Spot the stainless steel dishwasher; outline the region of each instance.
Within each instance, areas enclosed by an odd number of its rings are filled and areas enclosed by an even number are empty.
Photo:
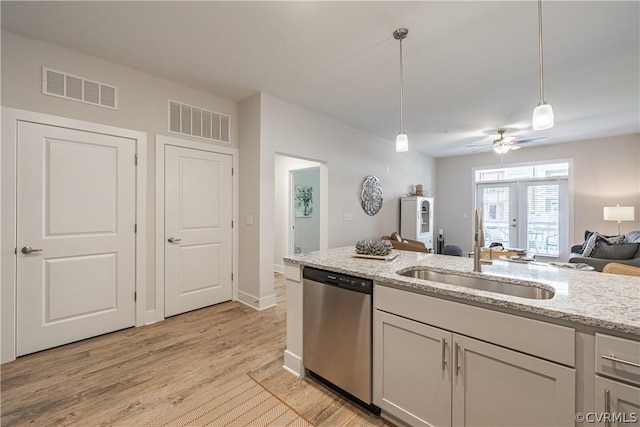
[[[372,404],[372,303],[373,281],[337,273],[306,267],[303,271],[303,358],[305,369],[356,398],[370,410],[379,413],[379,409]]]

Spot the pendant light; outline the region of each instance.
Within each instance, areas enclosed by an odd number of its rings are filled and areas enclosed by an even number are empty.
[[[404,152],[408,151],[408,140],[407,136],[404,132],[403,125],[403,68],[402,45],[402,40],[407,37],[408,29],[404,28],[399,28],[392,33],[395,39],[400,41],[400,69],[401,79],[400,102],[400,132],[396,139],[396,152]]]
[[[532,123],[533,130],[543,130],[551,128],[554,126],[554,116],[552,107],[544,101],[544,83],[543,60],[542,20],[542,0],[538,0],[538,24],[539,46],[539,60],[540,82],[540,100],[538,106],[534,109]]]

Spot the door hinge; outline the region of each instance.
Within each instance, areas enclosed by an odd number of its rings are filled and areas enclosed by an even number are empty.
[[[231,228],[234,228],[234,221],[232,220],[231,224]]]
[[[134,156],[134,165],[136,165],[137,167],[138,163],[138,155],[137,152]]]
[[[137,234],[137,224],[134,224],[134,234]]]
[[[18,247],[14,248],[14,254],[18,255],[17,254],[17,248]]]
[[[137,300],[137,292],[134,292],[134,302],[138,301]]]
[[[234,168],[231,168],[231,174],[233,177],[234,173]]]
[[[231,279],[233,282],[234,275],[235,274],[231,273]]]

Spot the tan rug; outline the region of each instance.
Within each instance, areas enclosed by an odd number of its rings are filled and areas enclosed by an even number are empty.
[[[313,426],[312,423],[268,390],[248,374],[217,389],[213,393],[201,396],[185,402],[170,412],[157,418],[150,423],[148,427],[169,426],[293,426]]]

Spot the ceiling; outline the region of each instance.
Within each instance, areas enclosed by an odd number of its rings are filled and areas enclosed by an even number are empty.
[[[176,1],[97,1],[1,1],[2,28],[27,37],[40,39],[170,80],[237,102],[261,91],[341,121],[393,142],[399,130],[400,69],[399,44],[391,35],[396,28],[408,27],[409,35],[403,42],[404,66],[404,126],[411,148],[438,158],[469,153],[479,149],[465,145],[492,142],[498,128],[507,128],[507,135],[522,138],[546,136],[546,142],[533,142],[529,146],[638,132],[640,127],[640,1],[544,1],[543,8],[545,100],[554,106],[556,127],[545,131],[531,131],[531,114],[539,99],[537,2],[533,1],[349,1],[257,1]]]

